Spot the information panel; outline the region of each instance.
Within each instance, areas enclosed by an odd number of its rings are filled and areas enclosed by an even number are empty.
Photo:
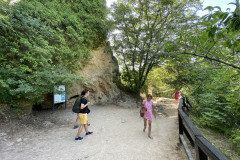
[[[59,85],[61,86],[55,86],[54,89],[54,104],[61,103],[65,102],[66,101],[65,96],[65,86],[63,85]]]

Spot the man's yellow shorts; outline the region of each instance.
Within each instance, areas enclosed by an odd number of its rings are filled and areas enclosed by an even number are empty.
[[[80,120],[81,124],[87,124],[87,113],[79,113],[78,116]]]

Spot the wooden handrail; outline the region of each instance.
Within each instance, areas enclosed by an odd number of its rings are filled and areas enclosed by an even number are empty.
[[[186,106],[187,109],[188,110],[191,105],[188,100],[187,104],[188,102],[187,107],[185,103],[187,99],[181,98],[179,103],[178,110],[179,130],[179,138],[180,142],[184,144],[184,147],[187,154],[190,160],[192,160],[194,156],[191,155],[191,153],[186,145],[187,144],[183,135],[184,133],[192,145],[195,149],[195,159],[198,160],[208,160],[209,157],[212,160],[228,160],[228,158],[214,146],[206,139],[204,138],[197,128],[192,122],[185,111],[184,107],[185,109]]]

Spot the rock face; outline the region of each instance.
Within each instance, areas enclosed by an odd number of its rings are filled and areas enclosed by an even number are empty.
[[[117,60],[113,55],[112,51],[107,51],[110,47],[108,44],[107,47],[101,47],[96,50],[92,52],[92,58],[89,62],[83,69],[78,71],[76,75],[90,81],[84,85],[75,84],[72,88],[68,89],[71,91],[67,95],[67,107],[72,107],[75,101],[77,96],[80,95],[83,89],[88,89],[90,92],[89,100],[92,104],[96,104],[103,103],[101,104],[112,103],[122,107],[131,107],[142,106],[138,102],[133,96],[126,93],[122,91],[117,87],[120,82],[119,77],[119,68]],[[46,95],[44,103],[40,107],[40,109],[44,109],[51,108],[53,100],[51,93],[50,95]],[[64,107],[64,104],[55,104],[56,108],[60,107]],[[141,99],[139,102],[141,103]]]
[[[72,106],[74,102],[77,95],[80,95],[82,90],[87,88],[90,92],[89,100],[90,100],[92,104],[101,103],[113,102],[118,96],[120,93],[119,87],[118,89],[117,84],[119,82],[118,73],[119,73],[119,69],[117,60],[113,55],[111,51],[107,52],[105,47],[102,47],[92,52],[92,58],[88,64],[81,70],[77,73],[77,75],[85,79],[89,80],[89,82],[85,85],[81,85],[75,84],[70,90],[70,94],[66,96],[68,101],[67,106]]]

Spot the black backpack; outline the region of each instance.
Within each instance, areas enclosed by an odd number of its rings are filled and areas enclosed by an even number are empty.
[[[73,104],[72,111],[75,113],[80,113],[81,108],[80,110],[81,97],[78,97],[75,101],[74,106]]]

